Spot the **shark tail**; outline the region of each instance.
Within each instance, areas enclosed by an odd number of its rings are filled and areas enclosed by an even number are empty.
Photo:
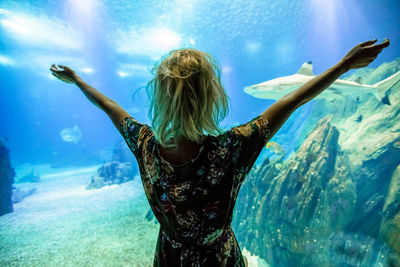
[[[377,89],[375,93],[376,98],[380,101],[385,104],[390,105],[390,102],[388,96],[393,86],[400,82],[400,71],[397,72],[391,76],[373,85],[378,88]]]

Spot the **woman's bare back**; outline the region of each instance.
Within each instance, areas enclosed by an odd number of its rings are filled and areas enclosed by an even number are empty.
[[[159,146],[160,156],[164,158],[165,160],[174,165],[180,165],[184,164],[188,162],[194,158],[199,154],[201,145],[187,140],[186,139],[182,139],[178,141],[178,145],[175,147],[171,148],[167,148],[160,146],[162,145]]]

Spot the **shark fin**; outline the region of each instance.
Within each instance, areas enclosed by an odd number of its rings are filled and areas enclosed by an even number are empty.
[[[297,74],[305,75],[310,76],[316,76],[313,74],[312,67],[313,69],[312,61],[308,61],[306,62],[305,62],[297,72]]]
[[[376,98],[384,104],[390,105],[389,97],[388,96],[392,88],[395,85],[400,82],[400,71],[399,71],[387,78],[382,81],[375,84],[374,85],[377,89],[374,94]]]

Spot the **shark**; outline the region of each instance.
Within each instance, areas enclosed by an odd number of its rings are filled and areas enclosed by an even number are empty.
[[[372,93],[378,100],[384,104],[390,105],[389,96],[390,91],[400,80],[400,71],[383,80],[372,85],[362,84],[360,77],[354,81],[350,81],[338,79],[329,86],[325,91],[318,95],[315,99],[326,99],[332,102],[338,97],[342,97],[346,95],[355,96],[365,93]],[[279,99],[298,88],[310,80],[314,78],[312,61],[307,61],[299,69],[296,74],[277,78],[253,85],[244,88],[244,92],[257,98],[278,100]]]

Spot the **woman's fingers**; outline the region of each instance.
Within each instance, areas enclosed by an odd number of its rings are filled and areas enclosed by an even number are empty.
[[[52,72],[55,73],[60,73],[63,71],[55,69],[51,69]]]
[[[56,72],[60,72],[63,70],[57,69],[58,68],[54,65],[56,64],[52,64],[51,68],[50,69],[51,71]]]
[[[386,39],[380,44],[379,44],[372,46],[373,48],[377,49],[381,49],[381,50],[386,47],[389,46],[390,42],[388,39]]]
[[[389,40],[385,38],[383,42],[379,44],[373,45],[376,43],[376,39],[364,42],[359,44],[349,51],[344,58],[344,60],[347,64],[350,69],[359,68],[367,66],[377,58],[377,57],[382,51],[385,48],[390,44]]]
[[[57,65],[57,66],[54,64],[52,64],[50,69],[56,71],[64,71],[60,69],[64,69],[66,67],[62,65]]]
[[[385,39],[382,43],[374,45],[372,45],[368,47],[366,47],[366,49],[373,50],[378,50],[382,51],[385,48],[390,45],[390,41],[387,39]]]
[[[50,69],[52,72],[58,73],[62,73],[66,70],[64,69],[56,69],[58,68],[54,65],[56,64],[53,64]],[[59,65],[57,66],[61,66],[63,65]]]
[[[372,44],[376,42],[378,40],[376,39],[368,41],[367,41],[360,44],[361,47],[364,47]]]
[[[373,45],[363,48],[366,49],[368,51],[369,57],[374,59],[381,53],[383,49],[390,45],[390,43],[388,39],[385,39],[381,44]]]

